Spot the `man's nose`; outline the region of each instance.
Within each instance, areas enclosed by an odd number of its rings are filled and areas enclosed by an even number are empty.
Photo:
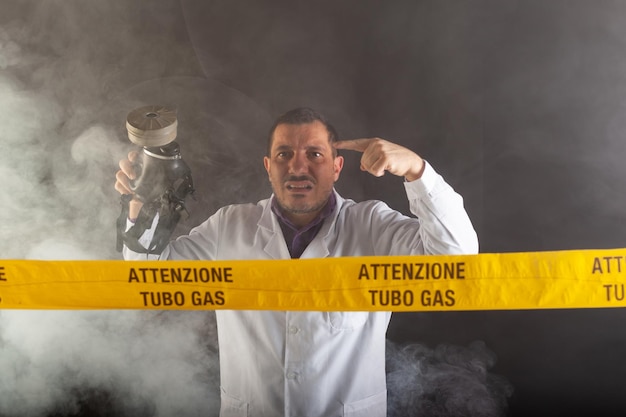
[[[294,156],[290,159],[289,163],[289,167],[290,173],[294,174],[298,174],[308,172],[308,161],[306,155],[300,154],[294,154]]]

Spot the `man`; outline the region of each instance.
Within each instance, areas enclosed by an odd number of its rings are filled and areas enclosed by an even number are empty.
[[[270,131],[268,150],[264,163],[273,191],[271,198],[256,203],[223,207],[189,234],[171,242],[161,255],[160,259],[267,259],[428,254],[465,254],[478,252],[476,234],[464,209],[462,199],[427,162],[411,150],[379,138],[338,141],[336,131],[321,115],[310,109],[302,108],[290,111],[279,118]],[[383,312],[323,312],[235,311],[217,310],[221,379],[221,416],[386,416],[385,350],[386,332],[391,314]],[[404,178],[411,211],[417,218],[406,217],[379,201],[356,202],[343,199],[333,188],[343,168],[343,157],[337,154],[337,148],[362,152],[361,169],[380,177],[386,172]],[[133,178],[132,163],[125,159],[117,176],[116,189],[123,194],[130,194],[129,177]],[[146,258],[125,248],[125,259]],[[140,203],[132,203],[130,217],[137,216]]]

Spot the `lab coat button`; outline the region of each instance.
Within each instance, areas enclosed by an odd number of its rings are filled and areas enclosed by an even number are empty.
[[[297,334],[299,332],[299,328],[295,326],[290,326],[288,331],[289,331],[290,334]]]
[[[295,372],[291,371],[289,372],[288,372],[286,376],[288,380],[289,379],[292,380],[296,378],[297,376],[297,374]]]

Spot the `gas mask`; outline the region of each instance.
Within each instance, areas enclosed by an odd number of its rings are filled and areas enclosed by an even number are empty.
[[[122,250],[123,245],[136,252],[154,254],[160,254],[167,244],[180,218],[188,216],[185,204],[186,197],[194,192],[193,183],[189,167],[182,159],[179,144],[175,141],[177,134],[177,117],[175,111],[161,106],[145,106],[132,111],[127,115],[126,128],[131,142],[143,148],[134,168],[138,176],[129,185],[135,197],[144,204],[133,226],[126,231],[126,220],[133,195],[123,195],[121,199],[122,211],[117,223],[118,234],[117,245],[118,252]],[[137,241],[152,225],[158,213],[158,219],[152,240],[146,249]]]

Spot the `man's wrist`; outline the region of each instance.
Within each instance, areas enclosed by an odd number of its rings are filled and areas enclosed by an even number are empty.
[[[406,180],[406,181],[411,182],[421,178],[424,172],[426,165],[424,160],[420,159],[420,165],[418,169],[412,170],[406,174],[404,176]]]
[[[142,208],[143,204],[142,202],[134,198],[130,201],[129,206],[129,212],[128,216],[129,220],[133,221],[133,223],[137,219]]]

